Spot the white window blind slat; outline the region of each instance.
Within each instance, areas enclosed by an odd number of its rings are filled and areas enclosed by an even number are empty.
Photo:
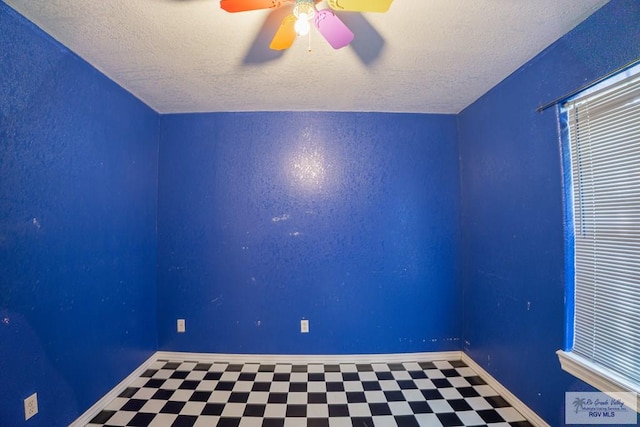
[[[616,131],[616,126],[628,126],[629,124],[627,120],[628,117],[632,117],[638,114],[633,108],[636,100],[627,99],[621,100],[622,104],[612,105],[603,105],[596,107],[590,104],[577,108],[584,110],[586,110],[590,120],[600,120],[596,123],[591,123],[591,128],[594,129],[604,131]]]
[[[617,104],[620,104],[615,100],[626,100],[629,93],[634,93],[640,85],[640,81],[636,79],[637,76],[633,75],[609,87],[606,87],[598,91],[588,93],[583,97],[578,96],[570,102],[574,106],[581,106],[588,102],[592,105],[602,105],[613,101]],[[635,97],[631,95],[630,99],[635,99]]]
[[[615,146],[611,150],[605,151],[603,150],[599,151],[591,150],[591,157],[592,161],[597,161],[594,165],[594,170],[604,170],[613,163],[634,163],[640,156],[640,147],[632,147],[625,149],[629,144],[621,146],[617,150]],[[599,176],[596,182],[603,181],[603,177]],[[636,139],[640,139],[640,131],[635,138]]]
[[[572,203],[575,233],[574,242],[574,284],[575,288],[574,339],[573,352],[619,374],[640,386],[640,76],[636,75],[613,85],[578,98],[564,106],[568,121],[571,159]]]
[[[594,114],[592,110],[588,109],[585,113],[589,115],[589,120],[597,120],[608,121],[604,123],[590,124],[590,130],[607,134],[602,136],[606,139],[621,133],[622,130],[629,130],[634,131],[634,127],[629,121],[629,119],[635,119],[639,115],[637,111],[634,110],[635,107],[632,103],[623,108],[616,114],[608,116]],[[584,106],[580,111],[585,110]]]

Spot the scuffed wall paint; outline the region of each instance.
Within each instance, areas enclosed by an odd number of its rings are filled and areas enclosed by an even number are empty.
[[[461,298],[457,266],[459,251],[459,185],[455,117],[443,115],[332,113],[228,113],[163,116],[160,155],[159,235],[159,319],[160,349],[167,350],[249,353],[343,354],[348,353],[385,353],[460,349]],[[187,318],[187,333],[176,334],[175,318]],[[310,334],[300,334],[300,319],[310,320]]]
[[[23,399],[37,391],[40,412],[27,422],[32,426],[66,426],[156,350],[155,288],[158,115],[0,2],[0,196],[0,424],[4,426],[24,425]]]
[[[591,388],[561,370],[554,351],[564,348],[565,328],[565,270],[564,243],[563,186],[557,115],[553,108],[539,114],[536,108],[605,74],[640,56],[640,1],[615,0],[611,2],[458,115],[461,164],[463,215],[464,350],[487,371],[553,426],[564,426],[564,392]]]

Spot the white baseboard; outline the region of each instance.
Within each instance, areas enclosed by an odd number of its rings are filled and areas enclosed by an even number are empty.
[[[461,359],[464,362],[473,370],[490,386],[502,396],[508,403],[528,420],[532,424],[537,427],[549,427],[551,426],[520,400],[479,365],[470,357],[467,354],[463,353]]]
[[[548,424],[467,355],[460,351],[386,354],[328,355],[266,355],[172,352],[160,351],[155,353],[110,391],[82,414],[79,418],[69,425],[69,427],[83,427],[126,388],[130,384],[146,371],[151,364],[159,360],[210,362],[265,363],[297,363],[302,364],[325,363],[397,363],[413,361],[418,362],[462,360],[519,412],[529,421],[537,427],[549,427]]]
[[[87,410],[78,418],[69,425],[69,427],[84,427],[103,409],[125,389],[130,384],[144,373],[151,364],[156,361],[156,353],[154,353],[136,369]]]
[[[330,355],[269,355],[202,353],[170,352],[166,352],[160,351],[155,354],[157,360],[168,359],[179,361],[220,362],[255,363],[296,363],[303,364],[326,363],[394,363],[414,361],[419,362],[442,360],[461,360],[461,351],[439,352],[385,354]]]

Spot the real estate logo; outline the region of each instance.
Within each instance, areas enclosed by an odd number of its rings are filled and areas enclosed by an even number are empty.
[[[608,394],[597,392],[567,392],[565,395],[565,424],[576,424],[582,425],[589,424],[624,424],[637,425],[638,420],[637,409],[637,398],[635,393],[627,393],[619,392]],[[631,402],[632,407],[626,405],[625,402]]]

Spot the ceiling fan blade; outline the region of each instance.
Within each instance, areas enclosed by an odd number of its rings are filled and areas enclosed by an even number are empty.
[[[324,9],[317,12],[314,19],[314,24],[317,29],[334,49],[339,49],[348,45],[355,38],[353,33],[330,9]]]
[[[284,18],[279,27],[270,44],[270,48],[273,50],[284,50],[290,48],[294,42],[296,37],[295,27],[296,17],[293,15],[289,15]]]
[[[340,11],[369,12],[375,12],[382,13],[387,12],[393,0],[328,0],[328,4],[332,9]]]
[[[224,10],[231,13],[264,9],[276,8],[281,6],[283,2],[282,0],[220,0],[220,7]]]

